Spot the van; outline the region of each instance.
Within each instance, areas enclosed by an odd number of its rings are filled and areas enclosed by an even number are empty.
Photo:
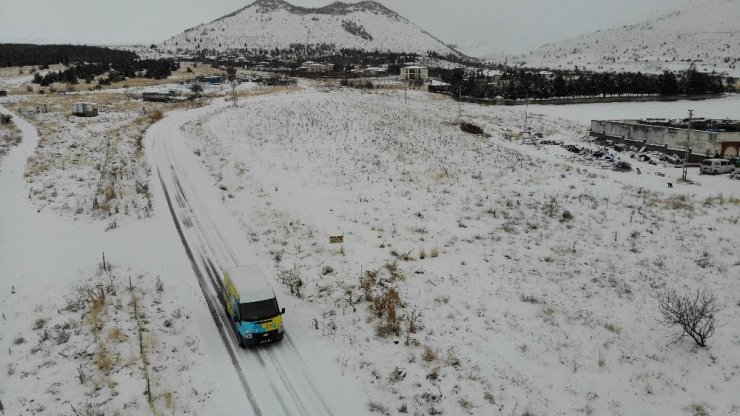
[[[706,174],[719,174],[728,173],[733,171],[734,167],[729,160],[723,159],[714,158],[710,159],[706,159],[701,162],[700,172]]]
[[[223,298],[226,310],[232,321],[241,347],[257,344],[282,340],[284,332],[282,317],[286,309],[280,309],[275,294],[266,277],[259,267],[252,265],[235,267],[225,270],[223,277]]]

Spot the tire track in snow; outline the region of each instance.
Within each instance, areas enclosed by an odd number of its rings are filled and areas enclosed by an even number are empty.
[[[202,273],[188,244],[181,226],[178,220],[168,191],[159,169],[156,170],[174,223],[180,238],[202,291],[203,291],[209,311],[215,323],[219,333],[225,345],[238,376],[246,394],[253,411],[256,416],[262,416],[262,413],[247,382],[246,378],[240,366],[238,357],[235,353],[229,336],[226,332],[223,324],[219,318],[219,314],[211,296],[208,295],[207,284]]]

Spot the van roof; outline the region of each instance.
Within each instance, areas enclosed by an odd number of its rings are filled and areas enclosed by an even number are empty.
[[[224,273],[229,276],[240,296],[241,303],[259,301],[274,298],[275,294],[266,276],[258,266],[254,265],[247,265],[229,268]]]

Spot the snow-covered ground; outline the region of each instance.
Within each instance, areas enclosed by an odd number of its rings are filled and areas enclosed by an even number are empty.
[[[502,139],[504,132],[520,128],[524,110],[464,105],[462,117],[484,127],[491,138],[470,136],[458,129],[456,103],[412,91],[406,104],[402,92],[365,93],[346,89],[262,97],[189,123],[191,149],[211,172],[212,187],[221,188],[221,197],[258,253],[271,257],[275,274],[291,270],[301,276],[301,320],[313,323],[325,346],[339,348],[339,359],[370,394],[373,409],[381,412],[423,414],[676,414],[702,408],[711,413],[732,414],[740,409],[735,393],[740,384],[736,371],[740,345],[737,239],[739,185],[726,177],[699,177],[700,185],[665,186],[681,174],[676,168],[631,162],[643,172],[619,173],[576,159],[559,147],[536,148]],[[666,288],[691,290],[702,284],[717,292],[725,308],[718,317],[723,323],[708,349],[698,349],[687,342],[669,345],[671,332],[659,324],[655,295]],[[548,137],[575,141],[584,128],[580,123],[535,116],[531,123]],[[344,235],[344,245],[329,245],[330,235]],[[395,304],[395,320],[389,317],[388,303]]]
[[[0,365],[7,374],[0,384],[0,402],[7,414],[46,414],[55,407],[64,414],[90,410],[90,414],[231,414],[241,411],[247,414],[363,414],[366,402],[330,360],[333,354],[317,351],[303,330],[290,317],[299,313],[286,298],[288,339],[276,347],[239,352],[227,323],[213,320],[222,315],[220,302],[208,302],[183,248],[158,177],[153,178],[151,216],[116,216],[116,227],[93,215],[88,221],[76,221],[78,214],[56,209],[38,209],[29,190],[33,184],[27,173],[28,156],[46,152],[33,126],[14,115],[25,140],[6,157],[0,175],[0,211],[0,267],[3,271],[0,286],[0,310],[2,314],[0,342],[9,353],[0,357]],[[147,155],[155,155],[154,141],[164,146],[171,141],[176,145],[179,124],[158,123],[147,141]],[[165,178],[172,164],[188,172],[187,177],[196,176],[190,167],[176,163],[168,152],[165,166],[153,165]],[[57,165],[48,167],[56,189],[71,181]],[[139,320],[132,318],[131,292],[127,292],[130,276],[139,302]],[[83,287],[96,289],[98,284],[105,285],[104,300],[96,303]],[[114,264],[112,271],[99,275],[102,253]],[[85,144],[86,134],[67,134],[69,144]],[[79,297],[89,300],[70,309],[70,300]],[[189,246],[196,248],[203,235],[194,234]],[[90,122],[79,129],[90,133],[98,124]],[[150,381],[151,403],[144,387],[147,373]],[[143,342],[136,338],[137,321],[142,326]],[[244,254],[237,240],[233,248]],[[228,230],[221,219],[217,228]],[[108,290],[110,280],[117,289]],[[200,221],[190,213],[190,221]]]
[[[57,208],[78,200],[81,192],[59,192],[48,210],[31,191],[39,179],[53,183],[48,192],[73,186],[66,167],[50,161],[46,173],[28,177],[28,163],[51,151],[66,160],[85,145],[88,170],[99,164],[102,148],[93,146],[96,135],[113,128],[112,121],[82,123],[54,113],[38,125],[58,124],[54,140],[37,149],[36,129],[15,115],[24,140],[0,160],[0,350],[13,353],[0,355],[0,399],[7,414],[69,413],[90,403],[104,414],[151,414],[142,385],[144,369],[153,377],[154,409],[164,414],[358,414],[367,410],[388,414],[602,414],[615,415],[734,414],[740,412],[740,320],[738,234],[740,181],[690,173],[695,185],[676,183],[681,169],[645,164],[621,155],[642,172],[613,172],[607,163],[574,155],[559,146],[530,146],[513,139],[524,125],[524,109],[461,104],[462,119],[483,127],[488,136],[471,136],[458,128],[458,104],[438,95],[390,90],[372,92],[303,83],[297,90],[244,91],[237,107],[219,100],[203,108],[169,112],[145,132],[142,158],[151,194],[151,215],[119,215],[114,229],[107,218]],[[274,275],[279,300],[286,309],[287,340],[273,346],[245,351],[238,350],[216,298],[217,276],[225,266],[253,261]],[[705,350],[685,341],[669,345],[673,331],[660,325],[655,295],[667,288],[691,290],[703,285],[716,293],[724,308],[717,316],[721,325]],[[683,103],[634,103],[598,106],[529,106],[530,125],[548,139],[594,147],[582,141],[588,118],[616,118],[676,104],[674,118],[684,115]],[[76,312],[64,309],[79,282],[106,282],[98,266],[104,251],[120,288],[103,310],[103,328],[91,324],[91,304]],[[135,356],[136,319],[129,317],[128,275],[139,290],[149,332],[160,341],[149,345],[149,365],[122,359]],[[99,361],[101,344],[119,360],[102,380],[79,384],[77,368],[106,375]],[[79,321],[67,345],[79,355],[65,359],[54,339],[70,318]],[[706,103],[731,110],[737,96]],[[329,244],[329,236],[343,235],[344,244]]]

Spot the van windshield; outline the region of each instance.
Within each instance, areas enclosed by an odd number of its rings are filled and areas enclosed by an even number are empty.
[[[702,165],[707,166],[711,166],[712,164],[712,160],[704,160],[703,162],[702,160]]]
[[[263,319],[271,318],[279,314],[278,304],[276,298],[266,300],[248,303],[244,303],[240,304],[240,317],[242,321],[255,321]]]

